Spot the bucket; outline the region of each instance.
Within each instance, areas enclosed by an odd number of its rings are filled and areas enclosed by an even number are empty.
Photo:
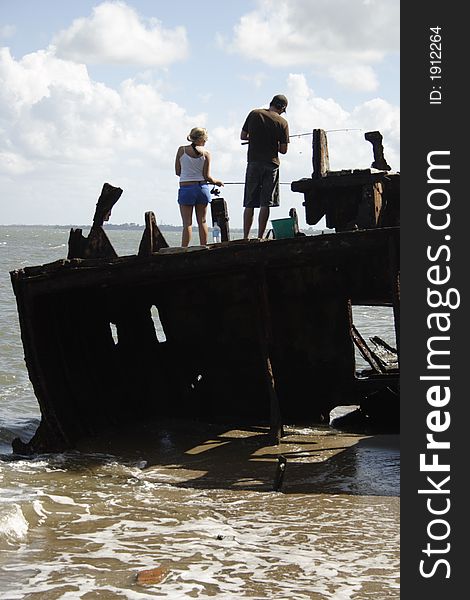
[[[291,238],[295,237],[294,222],[294,218],[290,217],[281,219],[271,220],[274,236],[275,239]]]

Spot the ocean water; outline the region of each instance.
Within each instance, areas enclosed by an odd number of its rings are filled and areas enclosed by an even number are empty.
[[[23,458],[11,454],[12,438],[30,439],[39,423],[39,411],[25,367],[15,301],[9,278],[9,270],[58,260],[67,256],[67,229],[36,227],[0,227],[0,599],[94,599],[133,598],[315,599],[354,600],[399,598],[399,448],[397,435],[370,436],[346,434],[330,428],[300,428],[290,423],[280,447],[271,447],[264,428],[233,430],[214,425],[165,423],[157,430],[142,428],[123,440],[103,440],[102,448]],[[353,320],[365,339],[376,334],[394,346],[392,313],[388,308],[356,307]],[[109,230],[108,234],[119,255],[135,254],[143,232]],[[281,492],[273,491],[278,454],[288,458]],[[145,583],[138,579],[138,572],[159,568],[155,582]],[[179,244],[179,234],[165,234],[171,246]],[[358,370],[366,366],[357,355]]]

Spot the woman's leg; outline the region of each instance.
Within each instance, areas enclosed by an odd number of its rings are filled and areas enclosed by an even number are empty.
[[[198,225],[199,233],[200,245],[207,245],[208,231],[207,220],[206,222],[207,204],[196,204],[195,207],[196,217]]]
[[[181,247],[187,247],[191,239],[192,233],[192,227],[193,205],[180,205],[180,213],[181,211],[183,229],[182,234],[182,238]]]

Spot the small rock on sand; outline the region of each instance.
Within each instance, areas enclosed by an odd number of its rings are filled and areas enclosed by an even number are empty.
[[[168,574],[169,573],[169,569],[165,567],[158,567],[150,569],[137,572],[136,580],[138,584],[145,585],[149,585],[161,583]]]

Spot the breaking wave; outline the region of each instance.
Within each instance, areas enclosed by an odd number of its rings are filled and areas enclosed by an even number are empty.
[[[24,540],[28,532],[29,525],[22,511],[21,507],[17,504],[0,507],[0,547],[3,545],[2,542],[7,542],[8,544],[20,542],[20,541]]]

